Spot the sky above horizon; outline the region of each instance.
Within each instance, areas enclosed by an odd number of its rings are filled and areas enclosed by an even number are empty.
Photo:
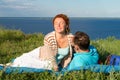
[[[52,17],[56,15],[56,14],[63,13],[71,17],[120,17],[120,0],[73,0],[75,1],[71,0],[0,0],[0,17]]]

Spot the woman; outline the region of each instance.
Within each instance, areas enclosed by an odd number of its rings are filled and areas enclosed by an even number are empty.
[[[53,19],[53,21],[54,31],[52,32],[47,34],[44,39],[44,46],[40,47],[37,48],[27,53],[26,53],[19,57],[14,60],[11,66],[16,67],[16,66],[23,67],[41,68],[48,69],[52,69],[52,67],[50,66],[54,66],[54,65],[51,65],[53,61],[54,61],[55,66],[55,71],[58,71],[58,65],[61,65],[63,68],[67,66],[71,60],[72,56],[72,49],[71,47],[73,36],[74,35],[70,34],[69,22],[69,18],[64,14],[60,14],[56,15]],[[51,60],[49,59],[47,58],[51,58]],[[52,52],[53,51],[55,52]]]
[[[69,22],[69,18],[64,14],[60,14],[56,15],[53,19],[53,23],[54,29],[55,31],[49,33],[45,36],[44,41],[44,45],[46,46],[50,46],[52,50],[56,51],[55,52],[55,55],[54,55],[56,59],[58,65],[62,66],[64,68],[68,65],[71,60],[72,56],[72,49],[71,47],[73,36],[74,35],[70,34]]]

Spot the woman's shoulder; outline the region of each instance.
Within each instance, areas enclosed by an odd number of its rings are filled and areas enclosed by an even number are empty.
[[[53,31],[48,33],[44,36],[54,35],[55,33],[55,31]]]
[[[45,35],[45,38],[54,37],[55,35],[55,31],[51,31],[53,32],[49,32],[49,33]]]

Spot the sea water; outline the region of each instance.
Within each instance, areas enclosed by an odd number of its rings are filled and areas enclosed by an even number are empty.
[[[102,39],[106,38],[110,36],[113,36],[119,39],[120,39],[120,18],[92,18],[70,17],[70,25],[71,33],[73,33],[73,34],[77,31],[83,31],[87,33],[90,37],[92,39],[97,39],[102,38]],[[46,34],[54,30],[52,22],[52,19],[54,18],[50,17],[0,17],[0,26],[10,29],[18,29],[22,31],[27,34],[32,33],[41,33]]]

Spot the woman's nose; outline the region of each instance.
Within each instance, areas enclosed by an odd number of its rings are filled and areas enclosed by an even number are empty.
[[[58,22],[57,26],[60,27],[60,24]]]

